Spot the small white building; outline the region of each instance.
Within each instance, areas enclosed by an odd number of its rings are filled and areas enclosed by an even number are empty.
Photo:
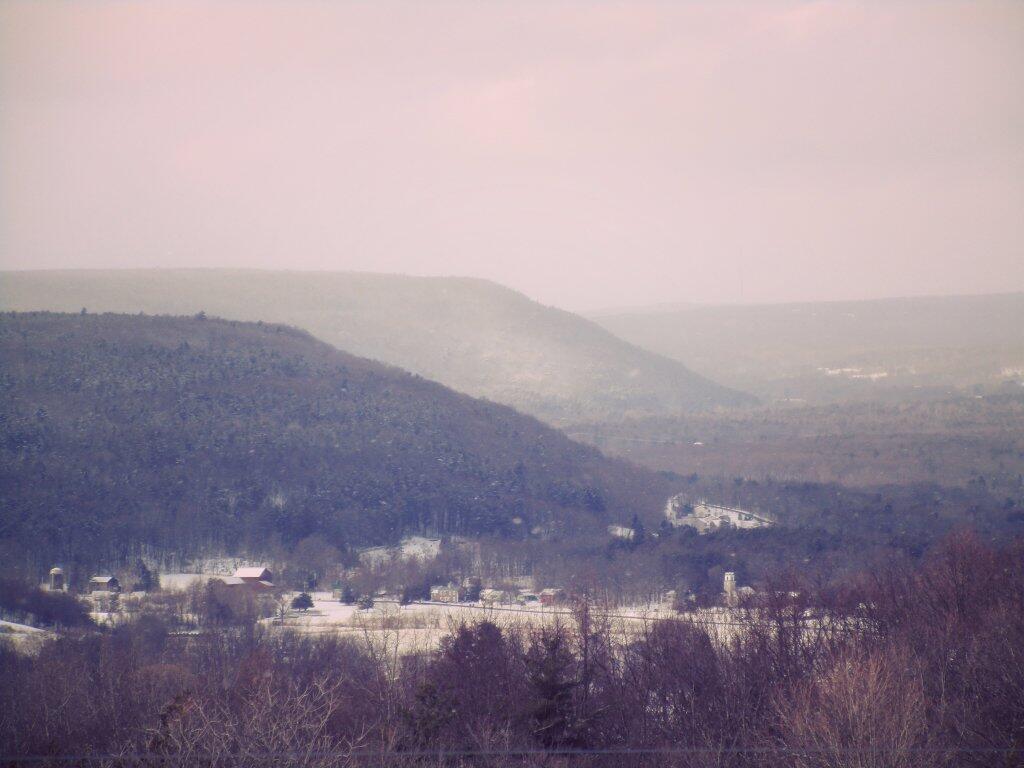
[[[90,578],[89,585],[89,589],[90,593],[104,592],[113,593],[119,593],[121,589],[118,579],[116,577],[108,575],[97,575]]]
[[[67,592],[67,584],[64,572],[60,567],[55,566],[49,571],[47,587],[48,591],[55,592]]]
[[[630,527],[619,525],[609,525],[607,528],[609,535],[616,538],[628,541],[632,541],[635,537],[635,531]]]
[[[539,594],[540,602],[542,605],[549,606],[558,604],[564,601],[565,597],[565,591],[561,588],[544,588]]]
[[[431,602],[447,603],[451,604],[460,602],[461,596],[459,588],[452,584],[444,585],[432,586],[430,590],[430,598]]]
[[[491,588],[481,589],[480,600],[484,605],[509,604],[513,602],[512,596],[505,590]]]

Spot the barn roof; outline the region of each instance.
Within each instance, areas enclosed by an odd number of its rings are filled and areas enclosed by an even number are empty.
[[[262,579],[269,574],[269,570],[267,568],[260,566],[252,566],[250,567],[241,567],[236,570],[235,577],[244,578],[251,578]]]

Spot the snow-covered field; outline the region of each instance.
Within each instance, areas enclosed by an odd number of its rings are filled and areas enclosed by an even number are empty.
[[[357,637],[399,653],[410,653],[437,649],[442,638],[455,630],[462,624],[474,624],[486,619],[503,628],[527,630],[558,624],[572,625],[576,621],[569,606],[510,605],[486,606],[476,603],[445,604],[441,603],[417,603],[401,606],[394,602],[378,601],[372,609],[364,610],[332,600],[329,592],[313,593],[314,607],[306,612],[290,612],[282,625],[277,619],[267,620],[270,624],[313,634],[336,634]],[[592,621],[606,619],[615,633],[626,636],[640,632],[652,622],[678,616],[668,605],[614,608],[607,611],[592,609]]]
[[[361,550],[359,554],[360,560],[369,565],[376,565],[387,561],[395,557],[424,560],[432,559],[439,554],[441,547],[441,539],[418,536],[412,536],[403,539],[397,547],[374,547]]]
[[[186,591],[195,584],[203,584],[215,574],[207,573],[160,573],[159,577],[161,589],[174,592],[181,592]]]
[[[0,620],[0,632],[18,634],[47,634],[47,630],[42,629],[25,624],[18,623],[5,620]]]
[[[10,642],[18,652],[31,655],[37,654],[46,639],[54,635],[50,631],[10,621],[0,620],[0,639]]]

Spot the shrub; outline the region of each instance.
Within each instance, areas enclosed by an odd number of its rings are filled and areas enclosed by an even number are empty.
[[[87,607],[74,596],[61,592],[47,592],[37,587],[16,579],[0,579],[0,612],[27,623],[45,626],[63,626],[67,627],[88,626],[92,624]]]

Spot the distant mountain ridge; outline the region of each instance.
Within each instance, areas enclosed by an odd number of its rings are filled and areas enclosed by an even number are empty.
[[[541,305],[512,290],[482,279],[436,278],[345,272],[316,273],[214,270],[99,270],[0,273],[0,308],[13,310],[90,311],[186,315],[202,311],[228,319],[287,323],[303,329],[342,350],[395,365],[466,393],[509,405],[555,424],[638,415],[685,412],[750,403],[753,399],[696,374],[682,363],[624,342],[595,323],[571,313]]]
[[[593,315],[593,319],[605,329],[645,349],[682,361],[723,383],[755,392],[763,397],[804,397],[827,400],[869,396],[896,389],[961,388],[976,385],[995,387],[1024,380],[1024,293],[769,305],[695,306],[676,311],[641,310]]]
[[[345,354],[293,328],[200,318],[0,313],[0,558],[51,557],[68,562],[115,561],[139,544],[183,553],[204,547],[260,549],[318,534],[340,547],[391,541],[408,532],[531,538],[603,534],[608,522],[628,522],[634,513],[656,521],[669,491],[666,479],[575,443],[556,430],[504,406],[473,399],[388,366]]]

